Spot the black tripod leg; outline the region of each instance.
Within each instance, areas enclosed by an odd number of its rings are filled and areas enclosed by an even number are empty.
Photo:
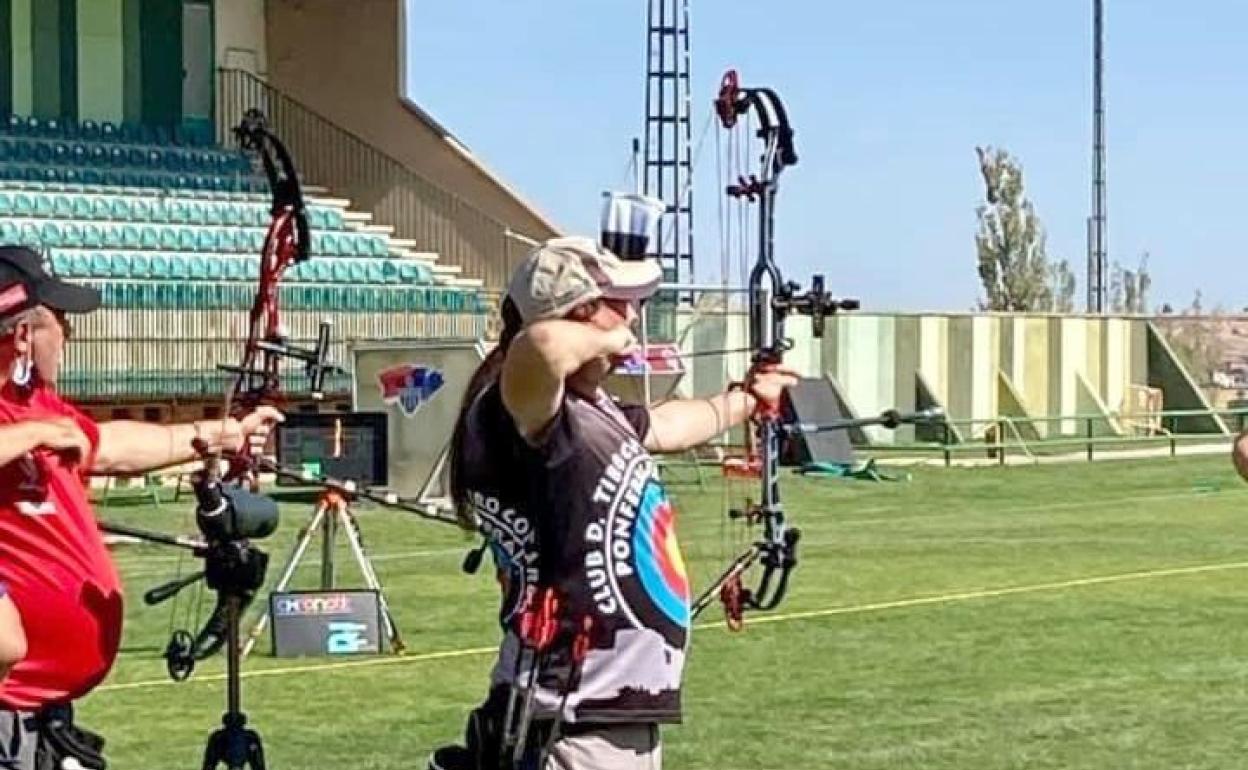
[[[246,731],[247,749],[247,757],[248,767],[252,770],[265,770],[265,762],[263,749],[259,735],[253,730]]]
[[[223,764],[226,770],[265,770],[264,752],[260,737],[257,732],[244,727],[245,722],[240,719],[231,720],[227,714],[226,725],[213,733],[206,746],[202,770],[217,770]]]

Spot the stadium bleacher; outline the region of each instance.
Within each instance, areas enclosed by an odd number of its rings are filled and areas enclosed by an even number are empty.
[[[244,153],[218,146],[210,132],[195,126],[170,130],[161,127],[90,121],[72,122],[13,116],[0,120],[0,243],[18,243],[46,252],[56,273],[101,289],[105,308],[83,324],[65,386],[75,397],[199,396],[219,391],[221,375],[205,365],[203,351],[192,360],[173,352],[175,333],[167,341],[153,340],[153,330],[176,331],[183,324],[212,330],[207,342],[224,351],[237,342],[238,326],[224,321],[251,306],[259,257],[270,218],[268,185]],[[451,316],[472,326],[483,323],[486,311],[479,282],[460,278],[457,268],[437,264],[436,255],[416,251],[386,228],[372,224],[370,214],[350,210],[348,201],[313,194],[307,197],[312,259],[287,271],[281,291],[282,307],[297,317],[291,337],[314,334],[313,315],[334,314],[338,333],[350,337],[418,336],[428,333],[430,316]]]

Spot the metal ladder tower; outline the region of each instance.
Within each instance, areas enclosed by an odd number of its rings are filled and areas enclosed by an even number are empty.
[[[1108,277],[1107,238],[1105,98],[1104,91],[1104,9],[1103,0],[1093,0],[1093,155],[1092,213],[1088,220],[1087,273],[1087,313],[1099,314],[1107,311],[1107,283]]]
[[[691,61],[689,27],[689,0],[647,0],[647,60],[645,141],[641,192],[666,202],[667,212],[660,221],[651,256],[657,258],[664,271],[664,281],[668,283],[694,283],[691,118]]]

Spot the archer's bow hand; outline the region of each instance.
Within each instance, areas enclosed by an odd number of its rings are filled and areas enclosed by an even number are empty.
[[[227,419],[221,441],[221,445],[226,451],[238,452],[248,445],[253,447],[262,446],[267,440],[270,432],[275,425],[284,421],[284,416],[276,408],[269,406],[260,406],[240,419]]]
[[[754,366],[747,372],[744,389],[756,402],[755,411],[761,414],[778,415],[784,389],[797,385],[799,376],[796,370],[781,364],[761,363]]]

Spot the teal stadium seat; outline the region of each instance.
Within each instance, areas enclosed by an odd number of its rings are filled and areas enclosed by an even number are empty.
[[[19,192],[13,196],[13,215],[20,217],[26,217],[33,216],[35,212],[35,202],[32,194],[23,192]]]
[[[52,193],[50,195],[52,206],[52,216],[62,219],[70,219],[74,218],[74,205],[73,198],[70,194],[64,193]]]
[[[83,246],[83,238],[81,226],[74,222],[70,221],[65,223],[61,226],[61,231],[62,245],[72,248],[79,248]]]
[[[83,194],[73,194],[71,202],[71,214],[75,219],[84,220],[92,218],[92,200]]]
[[[144,225],[139,228],[140,240],[138,247],[145,250],[155,250],[160,248],[160,232],[157,227],[150,225]]]
[[[112,207],[110,203],[110,199],[104,196],[95,196],[91,201],[91,218],[97,220],[107,220],[112,218]]]
[[[170,276],[170,267],[168,257],[163,254],[156,254],[151,257],[149,265],[150,275],[155,279],[168,279]]]
[[[84,247],[89,248],[104,248],[104,242],[103,231],[98,225],[92,224],[88,224],[82,227],[81,240]]]

